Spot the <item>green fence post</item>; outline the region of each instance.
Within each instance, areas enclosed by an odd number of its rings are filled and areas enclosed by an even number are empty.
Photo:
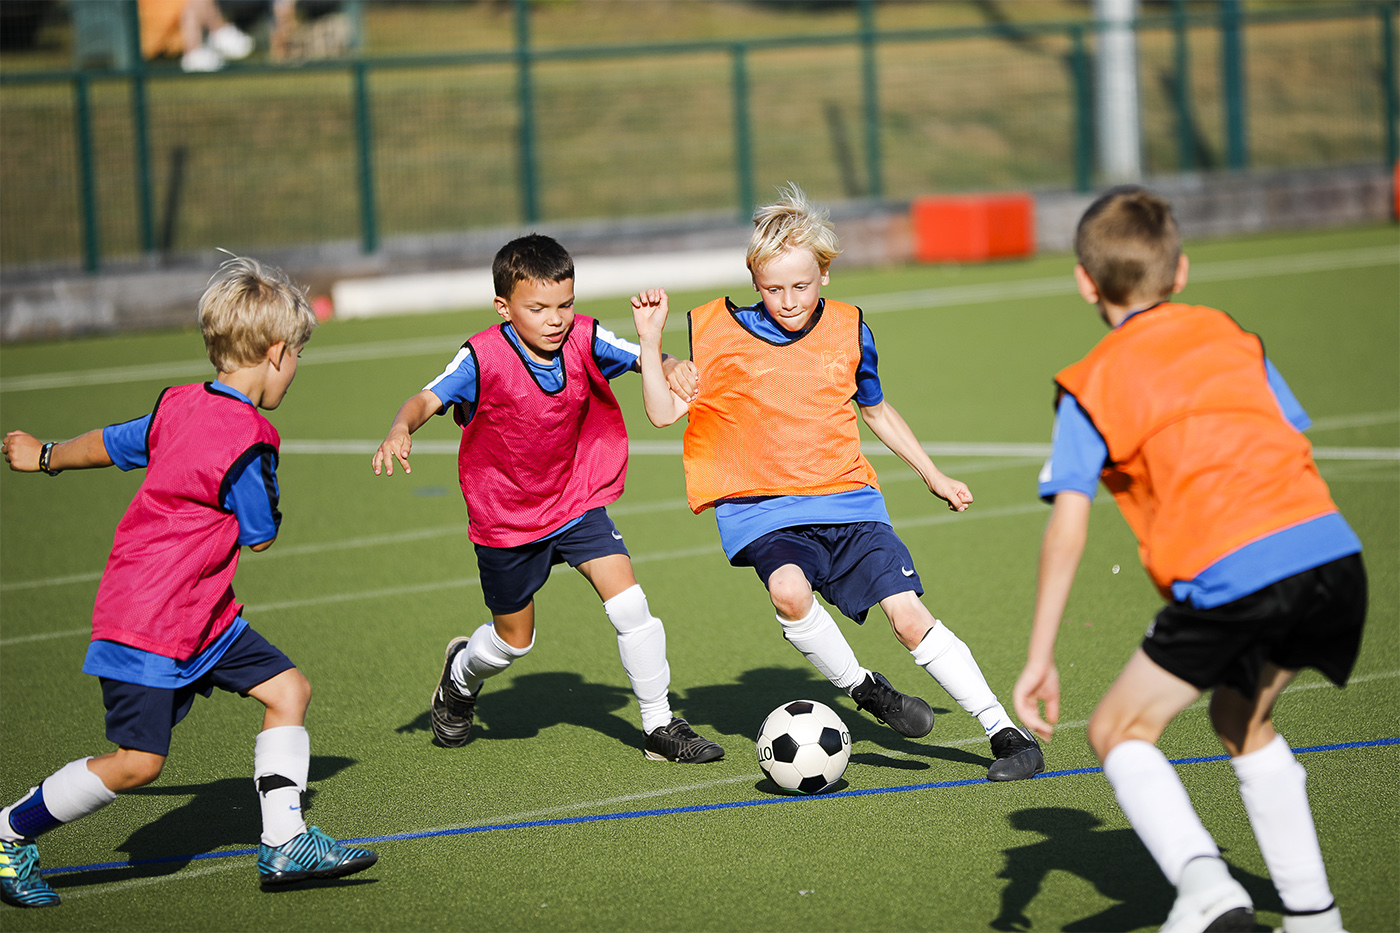
[[[732,45],[732,82],[735,162],[740,222],[746,222],[751,218],[755,205],[753,174],[753,154],[748,99],[747,67],[746,60],[747,47],[742,42]]]
[[[79,170],[79,188],[83,226],[84,268],[89,274],[99,271],[100,261],[92,143],[91,118],[89,102],[89,78],[83,71],[74,77],[74,107],[75,133]]]
[[[1075,162],[1074,173],[1076,191],[1087,192],[1091,189],[1092,179],[1094,140],[1093,117],[1093,95],[1090,65],[1082,26],[1073,26],[1070,32],[1072,43],[1070,62],[1072,81],[1074,125],[1073,129]]]
[[[150,163],[145,62],[141,49],[139,15],[137,0],[129,0],[125,5],[128,39],[131,44],[131,98],[140,237],[143,251],[149,254],[155,251],[156,245],[153,216]]]
[[[1242,170],[1248,167],[1247,124],[1244,84],[1242,31],[1239,0],[1220,0],[1220,19],[1222,62],[1222,86],[1226,124],[1227,164],[1232,170]]]
[[[1396,127],[1400,117],[1400,91],[1397,87],[1395,8],[1390,4],[1383,4],[1379,10],[1382,23],[1383,58],[1383,98],[1385,109],[1386,152],[1387,166],[1394,166],[1400,159],[1400,130]]]
[[[862,51],[862,76],[865,140],[868,174],[868,196],[872,199],[880,199],[883,195],[883,178],[880,139],[880,112],[878,94],[878,73],[877,69],[874,0],[860,0],[860,24]]]
[[[378,246],[377,217],[373,160],[373,140],[368,85],[368,69],[364,60],[358,60],[353,66],[358,166],[358,177],[360,193],[362,253],[369,254],[376,253]]]
[[[518,72],[518,93],[520,117],[519,138],[519,152],[522,214],[526,223],[532,224],[538,221],[539,215],[535,153],[533,97],[531,65],[529,0],[515,0],[516,51]]]
[[[1173,0],[1173,24],[1175,36],[1176,102],[1179,144],[1179,171],[1188,172],[1196,168],[1196,152],[1195,127],[1191,105],[1189,25],[1185,0]]]

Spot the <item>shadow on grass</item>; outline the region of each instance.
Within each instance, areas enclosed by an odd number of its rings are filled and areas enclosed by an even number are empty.
[[[1171,908],[1176,894],[1132,829],[1100,830],[1101,819],[1085,811],[1071,808],[1049,807],[1015,811],[1008,818],[1013,828],[1042,835],[1043,839],[1004,850],[1006,865],[997,877],[1009,880],[1002,893],[1000,914],[988,924],[999,931],[1025,931],[1037,928],[1027,912],[1050,872],[1059,870],[1075,875],[1090,883],[1101,896],[1118,902],[1100,912],[1063,924],[1064,931],[1130,930],[1161,925]],[[1270,880],[1231,866],[1231,874],[1247,889],[1257,909],[1282,910],[1281,904]]]
[[[245,777],[219,779],[192,785],[155,784],[122,793],[120,797],[188,797],[192,799],[135,830],[117,849],[133,864],[123,866],[47,877],[55,888],[109,883],[172,875],[187,867],[199,855],[225,848],[256,848],[261,834],[261,811],[251,772]],[[308,777],[309,788],[304,805],[308,823],[314,823],[311,814],[316,782],[328,779],[356,762],[342,756],[312,756]],[[353,835],[349,827],[336,827],[344,837]],[[123,805],[120,798],[112,806]],[[250,878],[255,869],[247,868]]]
[[[481,690],[476,708],[476,718],[467,745],[479,741],[530,738],[555,725],[567,724],[594,730],[633,748],[641,748],[642,731],[630,721],[614,714],[635,702],[630,690],[622,687],[588,682],[578,672],[550,671],[516,676],[508,687],[497,690],[489,679]],[[427,710],[413,720],[396,728],[399,733],[431,732]]]
[[[936,722],[931,736],[920,740],[907,739],[855,708],[854,703],[845,693],[811,670],[767,666],[743,672],[737,683],[695,687],[686,691],[681,713],[693,724],[710,724],[720,733],[756,738],[765,717],[775,708],[793,700],[810,699],[823,703],[837,712],[851,732],[853,749],[860,743],[871,743],[898,756],[868,751],[853,752],[852,761],[905,770],[928,769],[927,758],[963,764],[977,764],[984,768],[991,764],[991,757],[936,744],[939,728]],[[923,684],[901,684],[904,688],[917,692],[925,686],[938,687],[925,676]],[[948,715],[948,708],[933,707],[936,714]]]

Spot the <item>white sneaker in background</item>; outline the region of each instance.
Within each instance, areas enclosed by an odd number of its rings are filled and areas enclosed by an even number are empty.
[[[210,34],[208,38],[208,43],[212,48],[226,59],[233,60],[239,60],[247,57],[253,51],[255,43],[252,37],[243,32],[231,24],[226,24]]]
[[[208,46],[200,46],[184,53],[181,59],[182,70],[186,72],[214,72],[220,70],[224,64],[224,58],[219,52]]]

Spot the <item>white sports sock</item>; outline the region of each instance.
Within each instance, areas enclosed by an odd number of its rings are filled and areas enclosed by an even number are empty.
[[[83,758],[68,763],[51,775],[17,802],[0,810],[0,839],[12,842],[43,832],[55,825],[71,822],[101,809],[116,799],[116,793],[107,788],[100,778],[87,767],[88,758]],[[28,831],[17,831],[12,825],[10,817],[17,810],[21,812],[20,821]],[[34,800],[37,791],[41,793],[41,800]]]
[[[989,737],[1014,723],[987,683],[968,647],[941,621],[935,620],[936,624],[911,652],[915,663],[924,668],[961,708],[977,719]]]
[[[812,609],[800,620],[787,620],[778,614],[777,618],[783,628],[784,637],[792,644],[833,684],[847,693],[863,682],[870,672],[859,664],[851,648],[827,610],[814,597]]]
[[[1195,857],[1219,858],[1219,850],[1201,823],[1179,778],[1171,764],[1155,745],[1141,740],[1129,740],[1116,745],[1104,759],[1103,771],[1112,786],[1124,814],[1168,880],[1175,886],[1180,885],[1184,868]]]
[[[497,634],[492,623],[487,623],[480,626],[472,635],[465,650],[459,652],[453,662],[452,676],[458,688],[474,695],[479,690],[484,680],[502,672],[517,659],[526,655],[533,648],[534,638],[525,648],[516,648],[506,643]]]
[[[261,839],[265,845],[276,847],[284,844],[307,829],[302,812],[302,799],[307,787],[310,755],[309,736],[304,726],[282,726],[263,730],[256,736],[254,756],[254,776],[261,809],[263,829]]]
[[[1306,770],[1297,761],[1283,737],[1278,735],[1260,750],[1230,759],[1239,781],[1242,799],[1262,855],[1286,910],[1295,914],[1326,910],[1333,902],[1306,791]]]
[[[666,655],[666,636],[663,623],[650,613],[647,599],[640,585],[635,584],[605,602],[603,606],[617,633],[619,653],[633,690],[638,699],[644,734],[670,723],[672,715],[668,694],[670,671]]]

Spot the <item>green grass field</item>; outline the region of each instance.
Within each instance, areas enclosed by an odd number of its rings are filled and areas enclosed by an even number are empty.
[[[237,588],[252,624],[299,663],[317,690],[310,717],[314,824],[378,850],[381,862],[363,875],[271,895],[258,891],[252,854],[260,824],[249,770],[260,708],[228,694],[200,702],[178,730],[165,775],[96,815],[42,837],[43,865],[65,904],[42,912],[0,908],[3,930],[1138,930],[1161,923],[1173,894],[1125,822],[1084,740],[1083,724],[1159,604],[1116,507],[1101,504],[1059,642],[1065,709],[1041,779],[1006,786],[983,781],[990,754],[976,724],[912,663],[881,621],[842,625],[862,662],[944,712],[929,739],[909,742],[857,711],[784,642],[757,577],[726,566],[711,519],[687,512],[675,428],[656,432],[644,420],[635,376],[615,383],[635,444],[627,492],[611,511],[636,560],[638,576],[667,627],[675,710],[729,749],[723,762],[693,767],[648,763],[611,627],[587,583],[564,570],[539,594],[536,650],[485,688],[472,741],[456,751],[432,745],[425,710],[446,641],[486,620],[455,479],[453,426],[441,418],[420,431],[413,475],[373,478],[368,459],[399,404],[438,372],[464,337],[491,322],[482,312],[329,324],[317,331],[286,404],[270,416],[282,433],[282,537],[267,554],[245,554]],[[1365,543],[1372,588],[1369,626],[1352,685],[1340,691],[1304,672],[1276,716],[1310,775],[1309,790],[1334,889],[1350,930],[1400,930],[1400,533],[1400,313],[1395,227],[1193,243],[1191,301],[1223,307],[1256,332],[1317,424],[1309,433],[1337,501]],[[971,484],[977,504],[953,517],[890,455],[874,458],[897,528],[918,561],[928,605],[966,641],[1005,702],[1024,656],[1044,509],[1035,498],[1035,475],[1051,424],[1051,377],[1103,334],[1095,312],[1072,295],[1065,255],[1017,263],[844,272],[838,263],[827,295],[861,303],[879,342],[884,390],[947,472]],[[80,672],[93,596],[114,528],[141,476],[111,470],[53,478],[6,473],[0,483],[0,799],[7,803],[68,760],[106,751],[99,683]],[[0,426],[58,439],[147,412],[162,386],[203,377],[196,331],[0,348]],[[776,796],[755,764],[752,738],[771,707],[802,696],[833,705],[851,727],[855,752],[840,792],[806,800]],[[1255,896],[1262,929],[1279,923],[1279,904],[1248,828],[1232,774],[1198,704],[1171,726],[1161,745],[1178,771],[1236,874]],[[625,300],[580,307],[629,334]],[[683,293],[672,304],[683,309],[712,296]],[[667,349],[685,352],[683,327]]]

